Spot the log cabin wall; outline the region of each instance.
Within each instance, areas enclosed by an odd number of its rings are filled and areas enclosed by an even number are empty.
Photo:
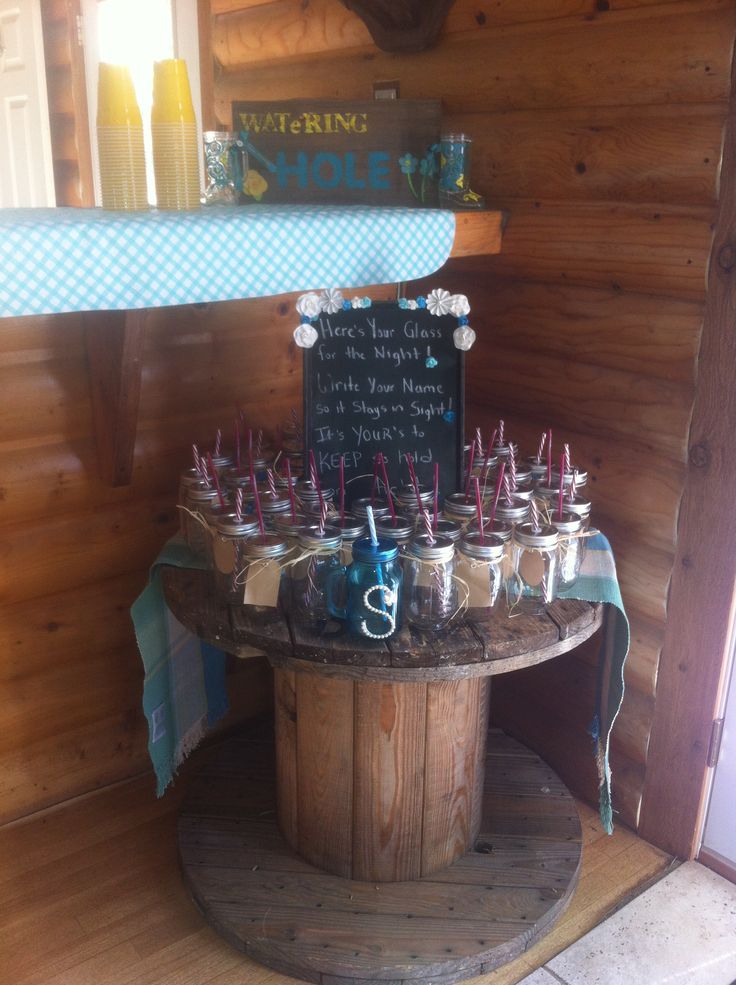
[[[635,828],[639,819],[686,457],[724,122],[727,113],[736,12],[730,0],[455,0],[438,45],[422,54],[396,56],[377,51],[361,21],[335,0],[211,1],[215,112],[220,125],[230,126],[230,100],[303,97],[370,98],[376,81],[398,80],[404,98],[442,98],[446,123],[473,136],[472,184],[495,207],[508,208],[510,220],[499,257],[454,261],[432,282],[469,295],[479,340],[468,361],[468,422],[488,429],[502,415],[513,438],[532,451],[546,426],[572,445],[573,458],[589,469],[595,520],[612,541],[632,629],[632,647],[626,671],[627,694],[611,743],[615,804],[620,817]],[[535,747],[575,790],[594,800],[596,783],[586,732],[594,695],[595,645],[537,668],[496,680],[493,706],[498,722]]]
[[[84,319],[76,315],[2,320],[0,335],[0,560],[0,823],[151,768],[147,753],[147,726],[141,709],[142,670],[128,607],[145,584],[149,564],[178,523],[175,505],[179,470],[190,462],[192,440],[210,449],[217,426],[229,428],[239,403],[251,425],[268,429],[285,420],[300,395],[300,368],[291,341],[294,299],[284,298],[152,311],[146,316],[140,415],[131,485],[112,489],[99,478],[84,335]],[[263,658],[233,662],[229,691],[232,709],[227,725],[270,708],[271,675]]]

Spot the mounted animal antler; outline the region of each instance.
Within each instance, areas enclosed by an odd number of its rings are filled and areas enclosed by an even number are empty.
[[[384,51],[418,52],[429,48],[436,40],[444,23],[448,11],[455,0],[342,0],[343,5],[357,14],[367,26],[377,46]]]

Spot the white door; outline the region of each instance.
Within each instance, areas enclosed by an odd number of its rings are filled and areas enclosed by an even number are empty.
[[[55,206],[55,202],[40,5],[40,0],[0,0],[0,207]]]
[[[725,874],[736,873],[736,661],[732,661],[730,683],[726,693],[723,730],[718,760],[713,777],[702,847],[712,858],[713,867]],[[700,860],[709,865],[709,859],[705,857]]]

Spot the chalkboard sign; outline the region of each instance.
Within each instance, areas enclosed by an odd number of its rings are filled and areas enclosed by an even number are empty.
[[[418,302],[364,302],[365,308],[346,303],[334,313],[322,311],[310,321],[317,335],[312,347],[305,350],[304,369],[305,431],[306,451],[313,450],[323,485],[338,489],[340,456],[345,455],[346,502],[370,494],[375,454],[383,452],[392,486],[409,483],[405,454],[411,454],[420,483],[432,487],[435,462],[439,463],[440,496],[459,490],[462,479],[464,371],[463,353],[454,345],[453,334],[458,327],[458,316],[430,312],[423,297]]]

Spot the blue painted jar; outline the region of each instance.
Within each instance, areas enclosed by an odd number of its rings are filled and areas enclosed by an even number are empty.
[[[347,572],[346,585],[346,604],[343,609],[331,602],[330,607],[332,614],[347,621],[350,632],[357,636],[372,639],[387,639],[400,629],[401,596],[403,576],[398,556],[399,550],[395,541],[379,537],[377,546],[373,545],[369,537],[356,540],[353,545],[353,560]]]

